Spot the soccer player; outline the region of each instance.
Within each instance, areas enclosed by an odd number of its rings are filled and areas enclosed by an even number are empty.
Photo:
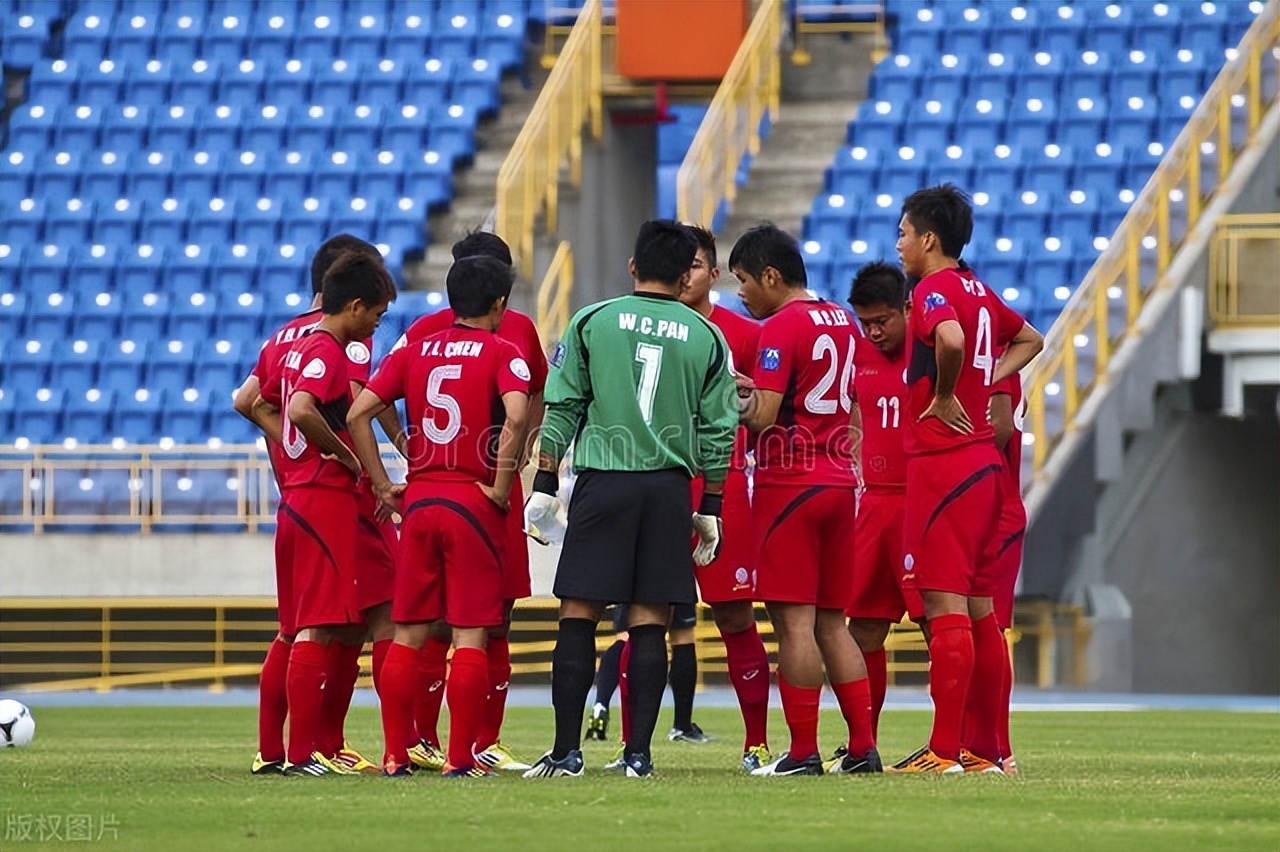
[[[825,670],[850,731],[848,753],[831,770],[838,773],[879,773],[881,764],[872,732],[870,687],[862,654],[847,630],[844,612],[853,595],[853,555],[857,481],[852,458],[854,324],[844,309],[806,293],[806,271],[796,240],[775,226],[766,223],[744,232],[731,251],[729,266],[741,283],[739,294],[752,315],[764,319],[753,377],[755,389],[743,414],[744,424],[757,436],[752,515],[758,543],[756,596],[765,602],[778,637],[778,682],[791,741],[787,752],[752,775],[823,775],[817,740],[820,694]]]
[[[858,318],[864,334],[855,338],[854,413],[862,434],[856,455],[864,488],[860,498],[854,528],[854,580],[852,600],[846,611],[849,632],[863,653],[871,689],[873,735],[878,734],[878,720],[885,700],[887,676],[884,644],[890,629],[905,614],[918,623],[923,623],[923,603],[916,591],[902,589],[902,530],[906,464],[902,436],[903,405],[906,397],[906,278],[897,266],[877,261],[860,268],[853,281],[849,301]]]
[[[960,267],[960,256],[972,233],[972,210],[966,195],[949,183],[915,192],[904,201],[897,246],[905,275],[918,279],[910,299],[905,448],[908,457],[904,522],[904,586],[921,592],[929,627],[930,691],[935,710],[930,742],[892,768],[901,773],[960,773],[962,721],[974,671],[994,673],[994,681],[974,685],[986,697],[977,708],[977,724],[994,728],[1002,665],[996,657],[1008,652],[992,613],[990,578],[980,571],[982,550],[995,532],[1002,465],[987,418],[991,385],[1023,367],[1036,352],[1039,335],[989,291],[970,269]],[[994,352],[1006,344],[1008,348],[997,364]]]
[[[277,480],[284,452],[280,444],[280,412],[264,402],[261,395],[261,382],[297,340],[314,330],[322,319],[321,303],[324,274],[343,251],[363,252],[380,259],[375,246],[353,236],[342,233],[327,240],[314,254],[310,270],[313,300],[307,311],[292,319],[263,343],[254,369],[235,394],[234,409],[259,427],[267,438],[267,448]],[[259,749],[252,768],[253,774],[277,774],[284,769],[284,727],[288,710],[286,688],[288,661],[295,631],[292,571],[287,554],[276,548],[276,586],[281,630],[269,648],[260,676]],[[342,672],[333,683],[351,684],[326,693],[325,715],[328,731],[325,754],[342,767],[358,772],[373,766],[345,743],[342,730],[358,671],[359,645],[355,645],[356,657],[351,654],[352,643],[336,642],[330,647],[336,659],[330,661]],[[390,637],[389,607],[377,605],[389,600],[394,568],[389,549],[381,553],[376,541],[361,543],[367,558],[361,562],[363,599],[368,600],[366,616],[376,652]],[[350,342],[347,347],[348,369],[353,382],[353,394],[367,377],[372,340]],[[372,523],[373,504],[362,504],[362,534]],[[383,425],[393,437],[399,434],[398,419],[389,426],[384,418]],[[358,670],[349,669],[353,659]],[[288,493],[281,490],[282,503]],[[378,599],[380,588],[386,597]]]
[[[517,760],[499,740],[511,671],[509,640],[510,618],[514,602],[531,594],[528,548],[523,523],[523,487],[519,475],[513,481],[504,574],[504,617],[502,625],[492,628],[486,648],[490,686],[477,739],[477,760],[488,768],[509,771],[525,771],[530,765]],[[416,724],[421,742],[409,751],[412,759],[423,768],[438,769],[444,762],[436,731],[443,693],[450,637],[447,624],[434,625],[423,645],[421,659],[423,692],[417,704]],[[533,319],[517,310],[506,309],[497,330],[498,336],[516,346],[530,371],[528,433],[531,437],[541,424],[543,395],[548,369],[546,357]],[[496,234],[476,230],[451,246],[454,261],[473,256],[489,256],[511,266],[513,260],[507,244]],[[452,326],[456,318],[452,308],[418,318],[406,331],[395,348],[418,341]],[[521,469],[525,466],[529,445],[518,461]]]
[[[490,687],[485,647],[491,630],[504,622],[503,555],[512,488],[524,443],[530,371],[517,348],[494,333],[502,321],[514,277],[510,265],[488,257],[465,257],[450,267],[446,285],[455,320],[451,327],[393,351],[355,403],[348,418],[359,455],[384,506],[402,515],[402,537],[393,612],[396,636],[385,663],[382,714],[385,741],[384,772],[395,777],[412,771],[408,749],[414,734],[414,704],[420,690],[419,656],[431,622],[442,620],[451,626],[454,651],[445,689],[450,709],[450,730],[443,774],[450,777],[483,777],[489,770],[475,755],[476,738]],[[409,440],[410,468],[406,487],[391,484],[381,460],[371,423],[380,411],[404,398],[412,430]]]
[[[718,557],[708,565],[695,568],[701,599],[711,607],[714,619],[725,645],[727,668],[741,710],[745,731],[742,768],[748,772],[772,762],[767,739],[767,720],[769,693],[768,655],[757,628],[753,603],[755,591],[756,563],[747,478],[747,430],[741,427],[736,434],[734,451],[724,486],[723,520],[726,541]],[[727,341],[736,371],[750,371],[756,362],[760,325],[730,310],[712,304],[709,293],[720,275],[715,238],[706,228],[689,226],[699,245],[687,287],[681,292],[680,300],[718,327]],[[675,693],[677,644],[673,634],[672,685]],[[701,479],[694,479],[694,504],[700,500]],[[691,634],[687,656],[693,659]]]
[[[556,720],[555,743],[524,776],[528,778],[582,774],[583,762],[580,749],[584,708],[595,668],[595,628],[607,603],[629,603],[631,737],[624,747],[623,773],[630,778],[652,774],[650,744],[667,678],[666,632],[672,605],[696,603],[693,562],[710,563],[719,545],[721,492],[732,452],[737,415],[729,349],[716,327],[678,301],[697,252],[697,241],[684,225],[663,220],[646,222],[640,228],[629,270],[635,282],[633,293],[583,308],[573,317],[552,358],[536,479],[526,510],[526,523],[541,528],[557,512],[558,467],[571,441],[575,442],[576,481],[554,591],[561,600],[557,641],[553,654],[552,698]],[[701,472],[706,489],[697,513],[691,511],[690,480]],[[690,538],[696,529],[700,539],[691,561]]]
[[[325,753],[327,733],[324,693],[331,679],[336,680],[331,646],[342,633],[363,632],[357,587],[357,551],[359,539],[359,463],[351,449],[344,419],[351,402],[348,344],[370,338],[395,294],[395,286],[379,258],[363,252],[343,252],[324,275],[320,323],[311,333],[298,339],[262,382],[263,400],[284,414],[279,423],[282,453],[277,471],[283,494],[277,538],[277,548],[291,568],[297,632],[288,663],[287,687],[289,736],[285,774],[316,775],[332,769]]]

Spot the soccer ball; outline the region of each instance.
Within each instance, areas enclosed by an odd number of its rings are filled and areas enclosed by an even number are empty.
[[[29,709],[17,700],[3,699],[0,703],[0,748],[17,747],[23,747],[28,745],[32,742],[35,732],[35,721]]]

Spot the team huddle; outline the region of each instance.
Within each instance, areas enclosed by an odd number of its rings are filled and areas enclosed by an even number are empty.
[[[905,613],[922,626],[929,643],[934,722],[929,742],[888,772],[1015,772],[1007,731],[1011,673],[1003,632],[1010,624],[1025,518],[1019,493],[1018,371],[1038,353],[1043,339],[959,260],[973,228],[970,204],[953,186],[918,191],[904,202],[898,247],[902,268],[879,262],[860,269],[849,297],[855,315],[810,294],[796,240],[768,224],[740,236],[727,261],[752,321],[712,304],[709,292],[719,272],[715,241],[704,229],[661,220],[642,225],[629,266],[634,292],[578,311],[548,361],[530,318],[506,308],[513,281],[510,252],[496,235],[476,233],[457,243],[446,285],[451,309],[419,319],[371,375],[371,336],[396,291],[375,249],[349,236],[322,245],[311,266],[315,304],[265,343],[256,369],[237,393],[236,408],[264,431],[282,496],[275,542],[280,629],[262,668],[256,774],[312,775],[433,770],[455,778],[519,769],[528,778],[582,775],[583,717],[596,666],[595,628],[608,604],[626,604],[624,748],[610,767],[631,778],[654,773],[650,746],[667,677],[667,634],[673,606],[710,605],[745,724],[742,768],[756,775],[884,772],[875,737],[886,684],[885,638]],[[511,662],[507,638],[513,601],[531,594],[526,536],[564,542],[553,590],[561,602],[552,669],[555,744],[532,765],[517,762],[500,741]],[[380,768],[351,748],[342,731],[364,642],[370,641],[385,742]],[[753,601],[764,601],[778,641],[777,680],[791,744],[775,759],[768,742],[769,663],[754,616]],[[847,742],[824,762],[816,737],[824,675],[848,725]],[[375,419],[409,464],[406,483],[391,482],[372,426]],[[558,473],[569,452],[578,478],[562,525]],[[522,497],[520,471],[532,460],[538,468],[528,500]],[[443,747],[437,729],[443,699],[450,704],[448,739]]]

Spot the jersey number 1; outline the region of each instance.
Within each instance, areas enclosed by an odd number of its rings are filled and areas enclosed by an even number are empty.
[[[663,347],[647,343],[638,343],[634,360],[641,363],[641,373],[637,389],[637,400],[644,422],[650,424],[652,419],[656,390],[660,374],[663,355]]]

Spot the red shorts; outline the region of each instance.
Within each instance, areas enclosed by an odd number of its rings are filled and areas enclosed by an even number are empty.
[[[528,539],[524,530],[524,499],[522,482],[518,474],[513,481],[509,500],[511,508],[506,518],[506,545],[502,567],[504,600],[513,601],[528,597],[532,594],[531,583]]]
[[[905,494],[903,490],[869,487],[861,496],[854,528],[854,581],[852,601],[845,614],[851,618],[900,621],[904,613],[918,623],[924,616],[923,601],[917,591],[903,589],[903,525]]]
[[[358,536],[358,498],[355,490],[321,487],[303,487],[289,490],[287,499],[279,505],[276,541],[277,563],[291,566],[292,626],[295,631],[320,626],[358,624],[362,621],[357,603],[355,568]],[[282,628],[287,619],[281,615]]]
[[[1001,510],[985,561],[987,566],[982,573],[991,576],[993,583],[992,594],[997,622],[1003,630],[1012,626],[1014,598],[1018,575],[1021,567],[1026,524],[1025,507],[1020,494],[1009,495],[1007,489],[1001,502]]]
[[[377,502],[368,480],[362,477],[359,484],[359,533],[356,564],[357,604],[361,612],[391,601],[395,582],[395,552],[398,546],[398,535],[392,521],[378,522],[375,516]]]
[[[468,628],[499,626],[504,620],[502,560],[507,538],[507,515],[488,499],[475,483],[422,481],[410,485],[405,495],[392,618],[397,623],[417,623],[444,619],[450,626]]]
[[[757,536],[758,568],[756,598],[768,602],[807,604],[826,609],[845,610],[851,603],[854,583],[854,523],[856,512],[856,491],[852,487],[771,485],[754,489],[752,508],[753,524]]]
[[[722,514],[722,542],[719,555],[710,565],[695,567],[695,575],[702,601],[709,604],[742,600],[750,601],[755,598],[756,575],[755,536],[753,529],[746,471],[731,470],[724,484]],[[696,509],[702,496],[702,478],[692,480],[691,503]]]
[[[297,633],[292,561],[287,545],[288,538],[281,532],[281,523],[284,513],[284,505],[289,492],[285,491],[281,495],[277,510],[277,524],[274,540],[274,549],[277,607],[280,634],[286,637],[293,637]]]
[[[944,452],[911,457],[908,461],[903,533],[904,551],[904,589],[940,591],[968,596],[991,595],[992,583],[981,559],[994,531],[1003,472],[1002,462],[992,442],[980,442]]]

